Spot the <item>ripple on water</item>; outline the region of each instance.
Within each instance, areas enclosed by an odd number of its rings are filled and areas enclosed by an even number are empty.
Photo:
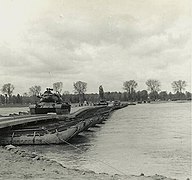
[[[87,169],[93,170],[97,172],[121,173],[109,166],[111,166],[128,174],[135,174],[139,175],[142,172],[147,175],[159,174],[178,179],[185,179],[191,176],[191,124],[190,103],[164,103],[162,104],[142,104],[125,108],[114,112],[110,118],[102,124],[95,128],[92,128],[88,131],[82,133],[70,141],[74,145],[81,149],[81,151],[73,148],[74,147],[68,145],[34,146],[30,146],[24,147],[33,151],[37,151],[51,158],[61,162],[65,165],[72,168]]]

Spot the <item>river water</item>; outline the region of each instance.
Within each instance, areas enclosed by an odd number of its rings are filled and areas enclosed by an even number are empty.
[[[162,103],[160,104],[139,104],[135,106],[129,106],[114,112],[107,121],[82,133],[70,141],[71,145],[57,145],[35,146],[24,146],[27,150],[35,151],[57,161],[61,162],[64,166],[81,169],[92,170],[98,172],[106,172],[112,174],[119,173],[138,175],[142,173],[146,175],[153,175],[158,174],[183,180],[191,177],[191,103]],[[6,111],[6,113],[10,112],[10,109],[0,108],[0,114]],[[13,107],[12,112],[16,112]]]

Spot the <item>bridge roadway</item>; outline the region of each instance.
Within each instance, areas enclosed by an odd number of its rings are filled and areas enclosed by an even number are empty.
[[[56,118],[56,115],[51,114],[49,115],[45,114],[47,115],[33,115],[17,116],[8,116],[0,117],[0,129],[7,127],[23,124],[32,122],[46,120],[50,120]]]
[[[100,108],[102,108],[102,106],[98,107],[99,106],[95,106],[91,107],[90,106],[86,107],[80,107],[72,108],[72,110],[70,114],[62,115],[50,114],[32,115],[24,115],[6,116],[0,116],[0,129],[17,125],[25,124],[27,123],[39,121],[46,120],[50,120],[58,118],[60,119],[64,119],[64,117],[73,118],[74,118],[79,115],[83,112],[89,111],[92,110],[96,110]]]

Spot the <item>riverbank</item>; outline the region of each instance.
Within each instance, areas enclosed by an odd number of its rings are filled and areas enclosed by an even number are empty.
[[[0,146],[0,157],[1,161],[0,166],[0,179],[8,179],[12,180],[23,179],[49,179],[82,180],[88,180],[92,179],[99,180],[123,180],[127,179],[132,180],[173,180],[173,179],[158,175],[150,176],[145,176],[142,174],[138,176],[132,175],[117,175],[119,174],[112,175],[105,173],[96,173],[93,171],[84,171],[76,169],[72,169],[65,167],[59,163],[39,155],[34,152],[30,152],[22,149],[22,147],[17,147],[9,145],[5,147]]]

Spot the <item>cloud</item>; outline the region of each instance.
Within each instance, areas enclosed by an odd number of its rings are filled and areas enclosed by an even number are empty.
[[[88,82],[88,87],[90,91],[97,91],[99,85],[101,84],[109,90],[122,90],[122,83],[127,80],[134,79],[139,82],[139,88],[145,88],[144,84],[147,79],[153,77],[165,82],[164,87],[170,89],[170,82],[180,77],[184,80],[190,81],[189,65],[191,57],[190,53],[191,43],[190,31],[191,27],[188,4],[190,1],[184,0],[181,4],[179,0],[145,1],[113,1],[83,1],[47,1],[43,3],[36,1],[30,1],[30,6],[22,1],[19,3],[13,2],[6,6],[6,11],[2,13],[1,20],[4,20],[3,29],[0,36],[2,40],[0,43],[0,62],[1,84],[5,83],[9,80],[17,86],[19,91],[27,91],[30,85],[38,84],[45,86],[50,85],[50,81],[63,81],[67,89],[72,91],[72,84],[74,81],[81,80]],[[18,11],[26,5],[26,10],[22,12]],[[5,24],[6,20],[10,23]],[[12,29],[14,33],[11,35]]]

